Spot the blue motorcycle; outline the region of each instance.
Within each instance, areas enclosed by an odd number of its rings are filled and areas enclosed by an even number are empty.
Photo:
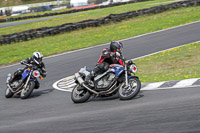
[[[21,99],[25,99],[29,97],[34,89],[38,89],[39,87],[39,81],[38,83],[37,78],[41,78],[39,79],[43,80],[43,77],[41,75],[39,70],[37,66],[33,66],[29,64],[24,64],[27,66],[25,69],[21,69],[23,72],[20,77],[19,75],[12,83],[9,83],[10,77],[11,79],[11,74],[8,74],[7,81],[6,80],[7,88],[5,93],[5,97],[7,98],[11,98],[14,94],[20,95]]]
[[[120,100],[129,100],[137,96],[137,95],[140,91],[141,87],[141,83],[139,79],[135,74],[137,70],[136,64],[131,61],[127,62],[129,63],[125,63],[125,66],[124,66],[117,64],[111,64],[106,72],[97,76],[92,80],[88,83],[85,82],[85,77],[90,74],[91,69],[90,71],[86,66],[83,68],[81,68],[79,72],[75,73],[75,79],[76,85],[73,90],[71,94],[71,98],[74,103],[81,103],[85,102],[89,99],[91,95],[101,96],[105,97],[106,96],[110,96],[114,95],[118,92]]]

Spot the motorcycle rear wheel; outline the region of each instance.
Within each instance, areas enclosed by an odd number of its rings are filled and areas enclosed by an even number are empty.
[[[86,89],[81,89],[81,91],[78,91],[78,88],[83,87],[81,86],[79,84],[75,86],[71,94],[71,98],[74,103],[81,103],[85,102],[89,99],[91,95],[89,91]]]
[[[135,97],[137,96],[137,95],[140,91],[141,87],[141,83],[139,79],[135,77],[131,77],[133,78],[129,78],[128,81],[128,88],[124,88],[126,87],[126,83],[124,82],[123,82],[118,91],[119,93],[120,100],[130,100]]]
[[[13,94],[9,88],[7,88],[5,92],[5,97],[7,98],[11,98],[14,94],[14,92]]]

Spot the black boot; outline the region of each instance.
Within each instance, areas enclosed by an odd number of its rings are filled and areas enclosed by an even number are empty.
[[[9,84],[13,82],[15,78],[14,74],[13,77],[12,75],[9,81]]]
[[[87,75],[85,79],[86,83],[90,83],[88,82],[91,81],[92,77],[93,79],[95,75],[94,71],[91,71],[89,75]]]

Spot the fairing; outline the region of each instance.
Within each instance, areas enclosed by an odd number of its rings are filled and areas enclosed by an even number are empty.
[[[29,71],[26,69],[22,74],[22,80],[25,80],[31,71]]]

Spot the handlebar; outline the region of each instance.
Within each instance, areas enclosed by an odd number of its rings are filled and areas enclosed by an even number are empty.
[[[33,65],[31,64],[24,64],[29,67],[33,67]]]
[[[34,70],[38,70],[43,77],[46,77],[47,73],[46,70],[44,70],[45,72],[42,71],[42,69],[35,65],[26,63],[26,62],[23,61],[19,62],[23,65],[27,65],[25,66],[29,67]]]
[[[31,68],[38,69],[38,67],[33,65],[34,64],[29,64],[25,62],[21,62],[22,65],[26,65],[26,66]]]

